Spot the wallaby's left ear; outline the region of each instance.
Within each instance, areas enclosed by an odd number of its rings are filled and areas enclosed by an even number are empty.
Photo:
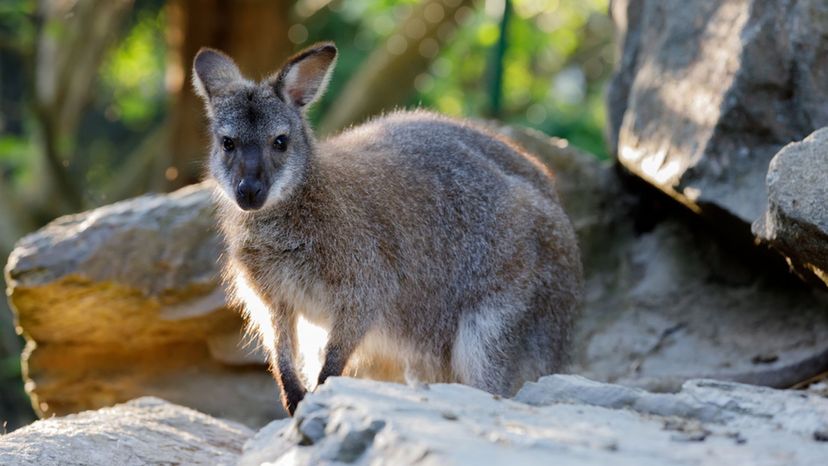
[[[324,93],[337,55],[337,50],[334,44],[330,42],[322,42],[307,48],[288,59],[286,63],[270,81],[277,95],[284,101],[300,109],[304,110]]]

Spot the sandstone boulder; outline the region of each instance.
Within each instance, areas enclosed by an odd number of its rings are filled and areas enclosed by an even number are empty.
[[[753,230],[756,235],[786,256],[790,265],[805,278],[813,278],[828,286],[828,127],[815,132],[802,141],[789,144],[776,155],[771,162],[767,177],[768,205],[767,212],[753,224]]]
[[[250,348],[243,347],[239,314],[227,308],[218,277],[219,241],[215,232],[209,185],[196,185],[169,195],[149,195],[56,220],[39,231],[22,239],[10,256],[6,269],[10,301],[16,312],[18,328],[28,342],[23,357],[26,388],[39,415],[45,417],[107,406],[144,395],[154,395],[216,415],[229,417],[256,427],[280,415],[274,384],[260,363],[262,357]]]
[[[611,11],[619,30],[620,57],[618,70],[609,88],[610,138],[618,160],[628,169],[696,211],[721,219],[735,220],[732,226],[747,233],[747,227],[764,213],[766,205],[765,179],[772,156],[787,143],[802,139],[816,129],[828,125],[828,41],[828,3],[823,0],[778,1],[748,0],[729,1],[709,0],[613,0]]]
[[[11,466],[25,465],[58,466],[76,465],[81,466],[141,466],[150,464],[225,465],[236,465],[243,444],[254,433],[242,424],[214,418],[190,409],[174,405],[156,398],[146,397],[108,408],[39,421],[9,434],[0,436],[0,464]]]
[[[514,400],[502,399],[466,386],[441,384],[417,387],[333,377],[301,403],[293,419],[277,421],[258,432],[245,446],[239,465],[281,464],[304,465],[326,464],[463,465],[479,464],[572,465],[756,464],[761,465],[820,465],[828,454],[828,399],[806,393],[703,380],[689,381],[678,395],[655,394],[615,385],[602,384],[574,376],[552,376],[526,386]]]

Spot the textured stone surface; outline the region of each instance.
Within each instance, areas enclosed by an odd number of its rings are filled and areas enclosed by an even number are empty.
[[[813,291],[783,276],[770,273],[759,263],[739,263],[744,258],[717,243],[717,239],[698,226],[691,228],[675,219],[668,219],[649,232],[608,245],[607,252],[618,259],[617,269],[596,271],[588,279],[587,307],[581,325],[572,371],[595,379],[645,387],[656,390],[675,390],[687,378],[706,377],[780,387],[787,387],[825,370],[828,365],[828,299],[823,292]]]
[[[828,125],[828,40],[828,3],[823,0],[791,0],[779,1],[745,0],[726,1],[712,0],[614,0],[611,13],[620,29],[621,56],[618,70],[609,88],[610,137],[620,162],[631,171],[697,211],[726,212],[746,228],[766,210],[765,177],[770,159],[784,144],[801,139],[820,127]]]
[[[670,214],[646,231],[635,231],[636,199],[624,188],[612,168],[583,153],[558,147],[565,143],[531,132],[512,132],[513,137],[555,169],[561,198],[578,234],[583,256],[586,284],[586,304],[576,337],[572,371],[602,381],[673,391],[689,378],[716,378],[780,387],[790,386],[828,368],[828,294],[808,289],[788,277],[768,270],[755,248],[740,252],[710,233],[707,225]]]
[[[60,415],[110,405],[144,395],[155,395],[219,416],[228,417],[259,426],[280,415],[274,384],[262,366],[251,366],[261,360],[261,356],[241,345],[241,320],[237,313],[225,308],[224,295],[217,278],[220,243],[214,231],[209,185],[196,185],[166,196],[150,195],[59,219],[20,241],[10,257],[6,269],[11,303],[16,311],[18,327],[28,342],[23,357],[26,387],[40,416]]]
[[[145,397],[114,407],[40,421],[6,435],[0,436],[0,464],[12,466],[17,465],[62,466],[66,465],[101,466],[119,465],[124,466],[135,466],[151,464],[224,465],[235,465],[244,443],[254,432],[238,423],[216,419],[193,410],[171,404],[157,398]]]
[[[790,265],[805,278],[815,278],[828,286],[828,127],[815,132],[802,141],[789,144],[772,159],[767,177],[768,211],[752,225],[754,233],[786,256]]]
[[[735,427],[749,425],[771,430],[778,429],[812,438],[828,429],[828,398],[803,391],[783,390],[705,379],[691,379],[683,384],[680,392],[673,394],[652,393],[639,389],[597,382],[578,376],[552,375],[526,384],[514,398],[517,401],[535,406],[545,406],[561,403],[581,404],[616,409],[627,409],[643,414],[671,416],[708,423],[728,424]]]
[[[776,465],[820,465],[828,454],[828,442],[822,441],[828,428],[828,399],[809,394],[703,380],[690,381],[677,395],[653,394],[620,386],[603,384],[572,376],[553,376],[525,387],[513,402],[465,386],[440,384],[417,388],[334,377],[303,401],[293,419],[268,425],[246,444],[239,465],[248,466],[262,463],[304,465],[348,463],[352,464],[439,465],[497,464],[545,465],[552,464],[592,465],[737,464]]]

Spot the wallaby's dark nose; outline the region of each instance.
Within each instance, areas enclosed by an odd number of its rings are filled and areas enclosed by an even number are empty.
[[[263,185],[261,182],[255,179],[250,179],[244,178],[238,185],[236,189],[237,203],[244,210],[252,210],[260,208],[264,204]]]

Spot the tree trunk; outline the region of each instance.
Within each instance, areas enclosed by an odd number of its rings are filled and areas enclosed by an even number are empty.
[[[171,98],[169,154],[158,171],[165,175],[167,188],[172,189],[198,181],[201,176],[201,166],[207,151],[206,123],[202,101],[194,94],[191,84],[191,71],[192,61],[199,48],[206,46],[222,50],[232,57],[246,76],[257,79],[275,70],[293,49],[287,35],[291,2],[287,0],[172,0],[169,5],[167,85]]]

